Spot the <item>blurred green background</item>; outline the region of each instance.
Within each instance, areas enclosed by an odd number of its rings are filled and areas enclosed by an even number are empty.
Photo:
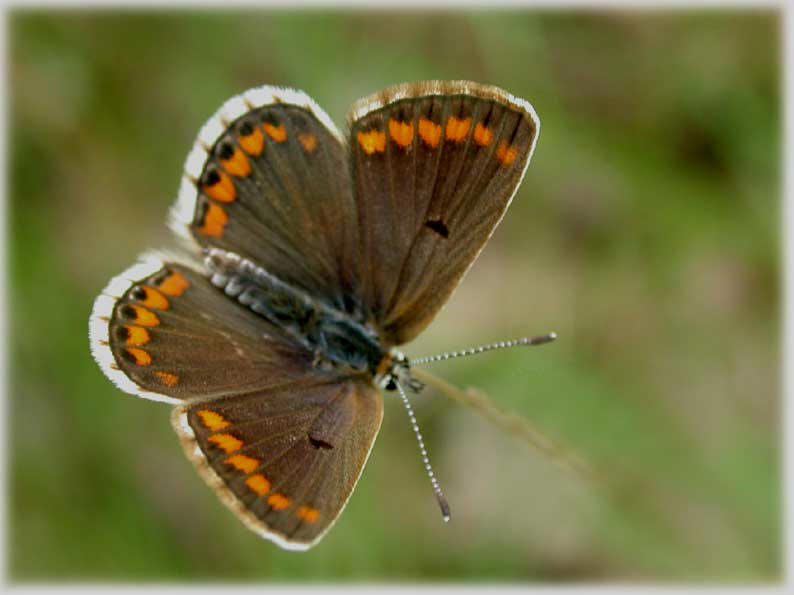
[[[781,579],[780,368],[780,15],[772,11],[632,12],[108,12],[16,10],[9,14],[9,168],[10,428],[8,566],[12,581],[195,581],[648,581],[767,582]],[[88,353],[87,322],[95,295],[145,249],[170,245],[165,215],[175,196],[183,161],[199,127],[227,97],[265,83],[303,88],[342,126],[349,103],[392,83],[433,78],[464,78],[498,85],[532,102],[543,123],[537,151],[512,208],[449,305],[406,353],[416,356],[555,329],[560,340],[542,348],[511,350],[435,365],[432,371],[461,387],[475,386],[584,458],[607,478],[602,486],[579,479],[467,408],[431,392],[413,399],[439,480],[452,505],[453,521],[443,525],[400,401],[388,397],[383,429],[359,485],[339,522],[318,546],[305,554],[286,553],[250,532],[220,504],[186,460],[168,422],[169,406],[123,395],[104,377]]]

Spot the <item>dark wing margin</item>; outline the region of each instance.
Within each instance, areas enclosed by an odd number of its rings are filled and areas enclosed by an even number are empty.
[[[227,101],[203,126],[186,160],[178,198],[171,212],[171,226],[179,235],[205,248],[211,246],[234,252],[252,260],[280,279],[313,295],[322,295],[341,307],[353,284],[357,241],[357,217],[349,177],[348,155],[342,136],[326,113],[304,93],[290,89],[264,86],[249,90]]]
[[[360,237],[360,293],[362,302],[370,307],[387,343],[400,345],[414,338],[432,319],[449,298],[503,216],[524,175],[537,140],[540,123],[531,105],[498,88],[465,81],[431,81],[395,86],[356,103],[349,114],[352,178],[358,209]]]
[[[203,478],[230,510],[252,531],[286,549],[305,550],[316,544],[331,527],[343,510],[364,468],[381,423],[383,412],[382,397],[370,383],[350,380],[317,385],[294,386],[287,390],[279,388],[203,402],[195,402],[175,408],[171,423],[180,437],[184,450]]]

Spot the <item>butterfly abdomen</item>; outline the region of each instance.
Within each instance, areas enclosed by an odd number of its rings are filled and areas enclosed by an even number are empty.
[[[214,285],[293,337],[308,350],[314,353],[316,366],[326,368],[348,367],[354,371],[368,373],[374,377],[379,365],[387,353],[374,330],[345,313],[319,301],[303,291],[284,282],[249,260],[231,252],[213,248],[208,250],[205,262],[212,274],[211,280]]]

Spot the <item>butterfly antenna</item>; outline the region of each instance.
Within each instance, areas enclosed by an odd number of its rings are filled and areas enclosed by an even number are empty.
[[[422,459],[424,464],[438,502],[445,522],[450,521],[450,509],[447,501],[441,489],[433,471],[415,416],[404,389],[399,382],[395,382],[407,412],[417,439]]]
[[[428,356],[411,360],[411,365],[418,365],[427,364],[454,358],[468,356],[483,353],[491,350],[519,346],[523,346],[540,345],[554,341],[557,337],[555,331],[547,334],[530,338],[526,337],[513,340],[502,341],[467,349],[460,351],[453,351],[432,356]]]

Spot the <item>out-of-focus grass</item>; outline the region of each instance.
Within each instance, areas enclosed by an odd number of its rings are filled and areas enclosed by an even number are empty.
[[[775,12],[276,12],[15,12],[10,17],[9,317],[11,324],[9,569],[13,580],[371,580],[534,581],[543,580],[770,581],[780,578],[779,224],[780,198],[779,18]],[[163,220],[174,196],[185,154],[200,124],[228,97],[258,83],[289,85],[306,90],[341,124],[350,102],[391,83],[430,78],[466,78],[501,86],[533,103],[543,122],[538,149],[511,210],[447,308],[407,353],[417,355],[555,329],[561,338],[553,345],[438,364],[432,371],[461,386],[474,385],[589,461],[608,478],[602,486],[577,479],[465,408],[429,392],[414,399],[422,430],[453,511],[452,523],[442,524],[401,405],[388,398],[384,426],[364,475],[341,519],[320,545],[304,555],[289,554],[254,536],[220,505],[183,457],[168,422],[168,407],[123,395],[105,379],[88,354],[87,321],[94,295],[143,250],[172,241]]]

